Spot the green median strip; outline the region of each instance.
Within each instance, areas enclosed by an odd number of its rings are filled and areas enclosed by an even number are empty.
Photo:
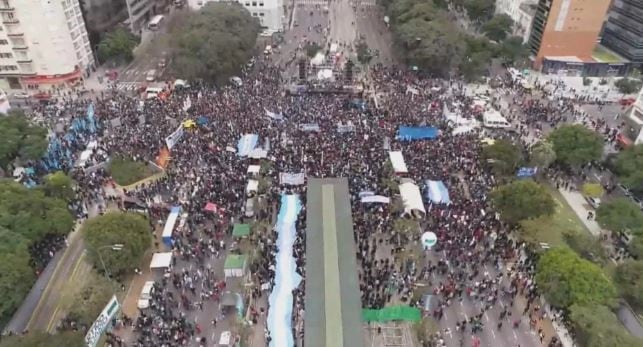
[[[334,185],[329,184],[322,185],[323,231],[324,267],[325,291],[325,322],[326,346],[343,347],[343,329],[341,309],[341,295],[339,273],[339,266],[338,245],[336,224],[335,201]]]

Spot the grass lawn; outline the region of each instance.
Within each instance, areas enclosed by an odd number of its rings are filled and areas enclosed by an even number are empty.
[[[153,167],[146,163],[132,160],[128,158],[114,158],[110,163],[109,168],[109,172],[116,183],[122,186],[126,186],[135,183],[156,173],[156,171]]]
[[[521,222],[523,227],[522,238],[530,242],[542,242],[547,243],[552,246],[561,246],[566,244],[562,233],[570,230],[585,233],[589,232],[573,210],[567,203],[560,193],[554,188],[548,185],[545,185],[552,195],[556,204],[556,211],[552,216],[542,217],[536,219]]]

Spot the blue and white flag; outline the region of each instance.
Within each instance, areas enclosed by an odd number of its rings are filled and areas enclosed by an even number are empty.
[[[443,203],[450,204],[449,194],[448,190],[442,181],[437,181],[427,180],[425,182],[427,189],[427,195],[430,201],[434,203]]]
[[[248,156],[255,148],[257,145],[259,138],[258,134],[246,134],[241,137],[238,143],[237,148],[237,155],[244,157]]]
[[[537,167],[520,167],[517,173],[517,177],[521,178],[530,177],[535,175],[537,171]]]

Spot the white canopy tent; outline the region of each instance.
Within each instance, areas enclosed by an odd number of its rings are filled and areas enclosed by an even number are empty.
[[[390,151],[389,153],[389,157],[394,170],[397,173],[408,173],[408,169],[404,160],[404,158],[401,151]]]
[[[150,265],[150,269],[164,269],[170,267],[171,265],[173,253],[171,252],[163,252],[161,253],[154,253]]]
[[[418,186],[414,183],[410,182],[406,182],[399,185],[399,188],[403,203],[404,207],[404,212],[407,214],[412,214],[415,212],[421,212],[423,215],[426,214],[420,190]]]
[[[248,168],[247,173],[252,174],[258,174],[260,171],[260,166],[258,165],[250,165]]]
[[[258,186],[259,182],[256,180],[251,180],[253,179],[249,180],[246,189],[246,193],[258,192]]]

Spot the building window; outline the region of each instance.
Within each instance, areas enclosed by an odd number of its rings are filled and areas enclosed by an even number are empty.
[[[2,7],[5,8],[10,8],[10,5],[8,0],[3,0],[2,3]]]
[[[253,1],[252,4],[253,7],[256,7],[257,6],[257,2],[255,1]]]
[[[0,58],[4,58],[6,59],[11,58],[14,56],[10,53],[0,53]]]
[[[262,7],[264,6],[264,2],[259,2],[259,6]]]
[[[259,13],[260,18],[261,17],[264,17],[264,13]]]
[[[252,16],[257,17],[258,16],[257,13],[252,13]]]
[[[0,67],[0,71],[17,71],[18,69],[18,67],[14,65],[1,65]]]
[[[250,6],[250,3],[249,2],[245,2],[245,6],[248,7]]]
[[[11,41],[14,46],[25,46],[25,40],[22,38],[13,38]]]
[[[9,42],[7,40],[1,39],[0,40],[0,45],[7,45]]]

